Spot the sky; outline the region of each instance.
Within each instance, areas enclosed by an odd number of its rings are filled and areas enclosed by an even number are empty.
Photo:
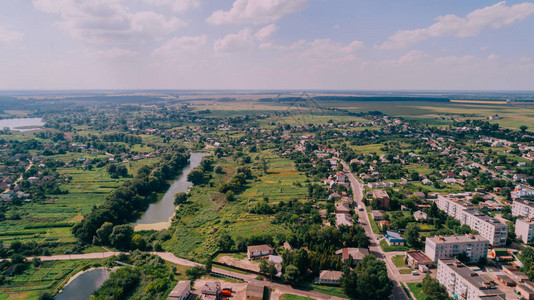
[[[452,0],[134,0],[2,0],[0,4],[0,90],[113,89],[227,89],[362,90],[534,90],[534,2],[524,1]]]

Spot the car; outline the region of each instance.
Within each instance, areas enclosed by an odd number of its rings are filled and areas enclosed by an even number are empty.
[[[415,276],[419,275],[419,272],[415,271],[411,271],[413,272],[411,274]]]

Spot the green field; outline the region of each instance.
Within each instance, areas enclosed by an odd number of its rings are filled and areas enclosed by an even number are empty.
[[[379,242],[380,247],[382,248],[384,252],[405,251],[408,251],[409,249],[408,247],[404,246],[390,246],[385,239],[384,239]]]
[[[46,291],[51,292],[56,291],[66,283],[70,277],[83,270],[92,267],[101,266],[103,261],[98,258],[93,260],[77,260],[55,261],[45,261],[40,263],[39,267],[35,267],[30,263],[28,267],[22,274],[14,276],[8,279],[8,282],[0,286],[0,299],[37,299],[39,295]]]
[[[313,300],[313,298],[310,298],[296,295],[292,294],[283,294],[278,298],[281,300]]]
[[[409,288],[415,296],[417,300],[426,300],[427,298],[425,294],[423,293],[421,283],[407,283],[407,284]]]
[[[402,267],[406,267],[407,265],[405,261],[405,256],[403,255],[397,255],[393,257],[392,256],[392,260],[395,266],[399,268]]]

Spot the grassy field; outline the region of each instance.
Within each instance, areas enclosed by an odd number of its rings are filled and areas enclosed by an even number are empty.
[[[295,186],[294,183],[305,181],[305,176],[300,174],[296,171],[292,162],[274,155],[268,152],[262,152],[260,156],[265,156],[269,165],[269,172],[265,174],[259,170],[254,170],[256,178],[243,193],[236,195],[236,200],[231,202],[226,201],[225,196],[218,191],[218,186],[222,183],[227,182],[233,175],[237,166],[235,160],[229,157],[218,159],[215,163],[223,168],[224,174],[213,174],[213,186],[206,185],[193,187],[188,203],[179,208],[180,219],[172,224],[174,232],[172,239],[164,243],[164,248],[180,256],[196,259],[202,258],[212,254],[218,249],[215,243],[217,237],[224,232],[230,234],[233,238],[248,237],[255,235],[270,235],[274,236],[289,232],[284,226],[279,224],[271,224],[271,216],[250,214],[246,210],[247,206],[253,205],[254,200],[259,200],[267,195],[270,203],[275,203],[281,201],[285,201],[295,198],[299,199],[305,196],[307,188]]]
[[[385,239],[384,239],[379,242],[380,247],[386,252],[401,251],[408,251],[409,249],[408,247],[404,246],[390,246]]]
[[[8,283],[0,286],[0,299],[37,299],[39,295],[46,291],[51,292],[59,288],[66,283],[69,278],[80,271],[87,268],[95,266],[101,266],[102,260],[97,259],[93,260],[78,260],[56,261],[48,261],[42,262],[38,268],[30,264],[28,268],[21,274],[10,278]]]
[[[368,215],[371,226],[373,233],[377,234],[381,234],[381,233],[375,221],[370,213],[368,213]]]
[[[421,283],[407,283],[407,284],[409,288],[415,296],[417,300],[427,300],[427,298],[425,294],[423,293]]]
[[[405,261],[405,256],[403,255],[397,255],[393,257],[392,256],[392,260],[395,266],[399,268],[400,267],[406,267],[407,265]]]
[[[296,295],[292,294],[283,294],[278,298],[281,300],[313,300],[313,298],[310,298]]]

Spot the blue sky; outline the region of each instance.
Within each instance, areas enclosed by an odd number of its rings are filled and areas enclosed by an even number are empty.
[[[57,0],[2,0],[0,14],[0,89],[298,89],[349,89],[534,90],[534,2],[522,1],[409,0],[403,1],[367,0]]]

